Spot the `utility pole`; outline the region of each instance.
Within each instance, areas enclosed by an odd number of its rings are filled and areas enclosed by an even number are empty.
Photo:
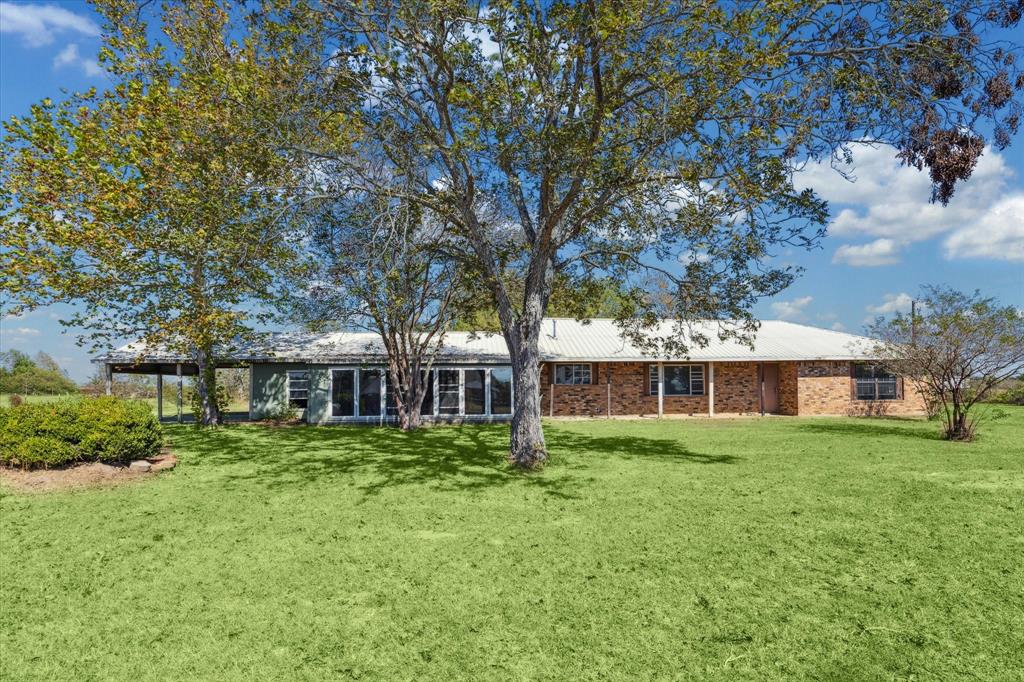
[[[916,346],[916,300],[912,300],[911,305],[911,342],[912,346]]]

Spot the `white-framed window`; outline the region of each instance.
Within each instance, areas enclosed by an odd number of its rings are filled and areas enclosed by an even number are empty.
[[[704,369],[703,364],[663,364],[664,380],[664,396],[695,396],[704,395],[705,388]],[[658,366],[653,364],[649,366],[649,391],[651,395],[658,395]]]
[[[287,389],[289,406],[296,409],[306,409],[308,406],[309,392],[309,374],[307,370],[289,370],[287,373]]]
[[[555,364],[554,383],[561,385],[587,385],[591,384],[591,364]]]
[[[858,363],[854,365],[855,396],[857,400],[895,400],[899,399],[898,377],[894,374],[877,365]]]

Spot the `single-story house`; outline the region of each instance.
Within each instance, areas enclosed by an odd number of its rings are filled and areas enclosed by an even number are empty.
[[[613,320],[546,319],[540,341],[543,413],[553,417],[780,415],[922,415],[925,404],[909,383],[873,364],[869,338],[782,321],[762,321],[753,349],[734,340],[720,341],[714,323],[703,324],[710,345],[691,349],[688,357],[651,357],[623,338]],[[216,356],[217,367],[249,367],[251,386],[248,418],[259,419],[290,406],[308,423],[382,422],[394,419],[395,410],[384,368],[386,357],[379,335],[363,332],[281,332]],[[493,421],[510,419],[513,407],[511,370],[505,340],[498,334],[450,332],[427,380],[430,388],[422,409],[426,421]],[[114,372],[156,374],[161,395],[164,374],[178,377],[178,412],[180,417],[181,377],[195,374],[196,368],[187,357],[131,343],[94,360],[105,365],[108,384]],[[673,323],[665,320],[661,334],[669,333]]]

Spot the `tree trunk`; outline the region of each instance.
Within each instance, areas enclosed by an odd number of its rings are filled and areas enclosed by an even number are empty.
[[[510,348],[513,376],[514,398],[514,407],[511,428],[509,460],[511,464],[523,469],[536,469],[542,467],[548,458],[541,420],[540,381],[540,364],[538,336],[535,334],[523,340],[518,348]]]
[[[947,423],[946,438],[949,440],[971,440],[972,436],[971,430],[968,423],[968,412],[958,391],[952,391],[952,405],[947,418]]]
[[[222,420],[216,398],[216,376],[215,367],[211,361],[211,355],[206,349],[197,349],[195,356],[196,358],[197,371],[195,389],[200,397],[200,412],[198,416],[198,424],[205,426],[210,426],[220,424]]]
[[[422,424],[421,413],[422,403],[425,397],[425,383],[411,379],[417,374],[415,368],[404,367],[400,370],[396,361],[391,361],[389,365],[388,373],[389,391],[395,390],[395,402],[397,406],[400,430],[408,432],[418,429]],[[406,384],[402,385],[401,376],[408,377]]]

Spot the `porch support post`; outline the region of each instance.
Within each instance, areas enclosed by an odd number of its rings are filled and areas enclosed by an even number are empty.
[[[658,416],[659,418],[663,417],[664,409],[664,367],[662,362],[658,362]]]
[[[765,416],[764,389],[764,367],[763,363],[758,363],[758,378],[760,406],[760,415]]]
[[[158,421],[163,421],[163,381],[162,366],[157,375],[157,383],[156,387],[157,397],[157,411]]]
[[[105,395],[109,396],[112,395],[112,365],[109,363],[105,363],[104,368],[104,373]]]
[[[715,367],[714,362],[708,362],[709,373],[708,388],[709,410],[709,416],[713,417],[715,414],[715,407],[714,403],[715,393]]]
[[[182,367],[181,363],[176,363],[177,387],[177,394],[176,398],[177,412],[177,419],[178,423],[182,423],[182,402],[183,384]]]

